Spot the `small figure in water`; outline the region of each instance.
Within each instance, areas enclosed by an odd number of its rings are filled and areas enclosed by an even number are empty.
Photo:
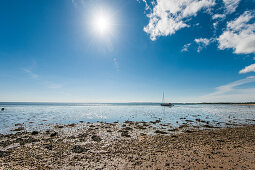
[[[1,108],[1,111],[4,111],[5,109],[6,108]]]

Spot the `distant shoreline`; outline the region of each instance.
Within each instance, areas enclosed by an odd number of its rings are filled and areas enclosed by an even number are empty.
[[[39,104],[40,105],[54,104],[59,105],[69,104],[73,105],[86,104],[97,105],[102,104],[109,105],[113,104],[120,105],[131,105],[129,104],[138,105],[159,105],[162,103],[160,102],[114,102],[116,103],[110,102],[109,103],[103,102],[98,103],[94,102],[0,102],[0,105],[26,105],[28,104],[35,105]],[[178,102],[171,102],[174,104],[210,104],[222,104],[239,105],[255,105],[255,102],[201,102],[195,103],[189,102],[191,103],[182,102],[184,103]]]
[[[236,105],[255,105],[255,104],[233,104]]]

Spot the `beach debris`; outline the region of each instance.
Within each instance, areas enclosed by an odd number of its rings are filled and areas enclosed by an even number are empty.
[[[40,133],[37,131],[32,131],[31,135],[32,133],[32,135],[36,135]]]
[[[3,140],[5,141],[1,141],[0,144],[1,147],[5,147],[10,145],[14,142],[12,142],[9,140]]]
[[[49,150],[52,150],[53,148],[53,146],[51,142],[49,143],[44,144],[44,147]]]
[[[29,138],[17,138],[15,141],[15,143],[19,143],[20,145],[24,145],[28,143],[39,142],[39,140],[31,137],[27,137]]]
[[[245,120],[251,121],[255,121],[255,118],[254,120],[252,119],[247,119]]]
[[[5,109],[6,108],[1,108],[1,111],[4,111]]]
[[[202,127],[209,128],[216,128],[214,126],[206,124],[207,125],[202,125]]]
[[[180,129],[183,128],[189,127],[189,125],[185,124],[183,124],[179,126]]]
[[[75,127],[77,125],[74,123],[67,125],[70,127]]]
[[[209,124],[209,121],[205,121],[200,119],[195,119],[196,121],[204,123]]]
[[[54,132],[50,134],[50,137],[55,137],[57,134],[57,132]]]
[[[134,128],[138,129],[142,129],[143,130],[147,128],[142,125],[138,125]]]
[[[49,134],[50,132],[49,128],[48,130],[45,131],[46,134]]]
[[[186,133],[191,133],[195,132],[195,131],[187,129],[188,130],[183,131]]]
[[[150,123],[157,124],[155,123],[160,123],[162,121],[158,120],[154,120],[156,121],[150,121]]]
[[[64,126],[62,125],[56,125],[55,128],[64,128]]]
[[[86,151],[90,149],[85,149],[85,148],[79,145],[74,145],[72,149],[72,152],[77,153],[81,153]]]
[[[95,135],[94,135],[90,138],[94,141],[99,142],[102,140],[99,136]]]
[[[125,131],[133,130],[133,128],[129,127],[124,127],[126,128],[121,128]]]
[[[169,126],[171,124],[162,124],[161,122],[160,126]]]
[[[1,151],[0,149],[0,158],[7,156],[11,153],[7,151]]]
[[[128,133],[128,131],[122,131],[121,136],[126,137],[131,137]]]
[[[16,126],[22,126],[24,124],[18,123],[16,124],[14,125]]]
[[[82,142],[86,141],[86,139],[88,135],[87,133],[82,133],[78,135],[78,137],[81,143]]]
[[[158,130],[156,130],[155,133],[162,134],[167,134],[167,132]]]
[[[85,138],[89,135],[86,133],[82,133],[77,136],[80,138]]]
[[[135,124],[133,123],[135,122],[131,121],[126,120],[124,123],[131,124]]]
[[[171,132],[178,131],[178,128],[173,128],[175,129],[168,129],[168,131],[173,131]]]
[[[11,131],[21,131],[26,129],[23,127],[18,127],[18,128],[10,130]]]

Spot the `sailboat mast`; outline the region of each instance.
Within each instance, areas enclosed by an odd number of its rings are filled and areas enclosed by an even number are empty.
[[[164,103],[164,90],[163,93],[162,103]]]

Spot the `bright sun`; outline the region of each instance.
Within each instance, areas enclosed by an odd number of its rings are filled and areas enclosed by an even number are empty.
[[[93,28],[96,32],[102,34],[100,35],[105,35],[111,32],[113,28],[112,27],[112,20],[110,16],[108,14],[104,13],[100,13],[94,17],[93,20]]]

